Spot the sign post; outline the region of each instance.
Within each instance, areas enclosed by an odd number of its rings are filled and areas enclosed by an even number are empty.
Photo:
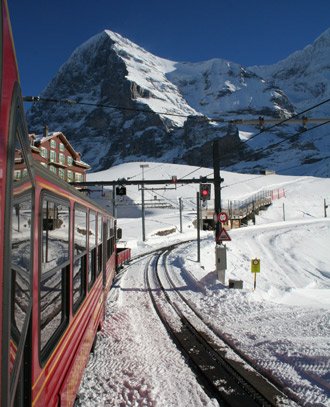
[[[217,216],[218,223],[219,222],[223,223],[227,223],[228,219],[228,217],[227,213],[223,212],[220,212]]]
[[[256,277],[257,273],[260,273],[260,259],[259,259],[256,258],[251,260],[251,272],[254,273],[254,291],[256,288]]]
[[[197,203],[196,201],[197,209],[197,262],[200,262],[200,194],[198,191],[196,197]]]

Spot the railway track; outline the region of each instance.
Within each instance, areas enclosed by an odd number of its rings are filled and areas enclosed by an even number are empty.
[[[211,398],[216,398],[221,405],[238,406],[269,406],[296,405],[292,400],[266,378],[256,371],[252,366],[247,364],[236,352],[215,333],[211,326],[204,321],[202,316],[193,307],[181,293],[184,287],[176,287],[169,274],[166,265],[166,259],[172,248],[159,250],[147,263],[145,269],[145,281],[149,291],[151,299],[156,311],[173,340],[184,355],[188,363],[194,371],[199,382]]]

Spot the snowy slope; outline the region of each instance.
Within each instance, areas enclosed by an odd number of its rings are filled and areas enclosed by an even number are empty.
[[[293,111],[293,107],[281,89],[275,87],[271,84],[247,69],[240,65],[229,61],[218,59],[211,60],[199,63],[178,63],[175,69],[167,75],[173,83],[177,84],[189,104],[208,117],[223,118],[235,118],[239,114],[242,119],[253,116],[270,116],[289,117]]]

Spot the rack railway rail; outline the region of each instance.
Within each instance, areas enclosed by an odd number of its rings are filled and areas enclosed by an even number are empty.
[[[290,399],[281,389],[272,383],[238,355],[236,351],[232,348],[213,329],[194,308],[175,285],[170,276],[166,264],[166,259],[173,247],[160,250],[147,262],[145,270],[145,279],[152,302],[158,315],[176,344],[185,356],[188,363],[194,371],[198,380],[210,397],[216,398],[222,405],[239,406],[277,406],[290,404],[295,405],[294,401]],[[234,353],[233,357],[227,356]]]

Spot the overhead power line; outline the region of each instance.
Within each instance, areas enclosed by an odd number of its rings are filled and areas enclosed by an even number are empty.
[[[36,103],[34,102],[55,103],[71,105],[78,105],[96,107],[113,109],[117,110],[139,112],[153,114],[157,114],[165,116],[169,116],[185,118],[189,118],[193,117],[198,120],[209,122],[214,122],[234,124],[258,124],[260,121],[260,117],[258,120],[254,119],[248,119],[226,120],[222,118],[210,118],[206,116],[197,114],[196,116],[177,113],[163,112],[139,108],[120,106],[97,103],[89,102],[83,102],[72,99],[65,99],[45,98],[38,96],[27,96],[23,97],[23,102],[29,102]],[[291,120],[330,101],[330,98],[303,111],[293,115],[285,119],[264,119],[263,122],[273,122],[278,120],[280,121],[267,129],[267,130]],[[330,118],[315,118],[307,120],[314,121],[320,121],[322,122],[330,119]]]
[[[289,117],[284,119],[265,119],[261,117],[257,119],[248,119],[226,120],[219,118],[209,118],[205,116],[197,116],[196,119],[211,122],[216,122],[232,124],[259,125],[269,122],[274,124],[265,128],[264,127],[257,133],[252,136],[248,139],[242,142],[243,145],[260,135],[276,127],[288,122],[296,123],[302,121],[303,125],[309,122],[319,122],[319,124],[309,129],[296,133],[285,139],[280,141],[280,142],[256,151],[252,153],[252,156],[268,149],[268,148],[272,148],[288,140],[293,137],[322,126],[330,122],[330,118],[308,118],[303,116],[299,121],[296,118],[329,102],[330,98],[327,99]],[[162,112],[138,108],[134,108],[88,102],[80,102],[73,99],[66,99],[44,98],[37,96],[27,96],[22,98],[24,102],[34,102],[57,103],[72,105],[80,105],[104,108],[109,108],[119,110],[139,112],[153,114],[186,118],[193,117],[195,116],[174,113]],[[180,178],[182,179],[195,172],[203,168],[204,167],[200,167]],[[222,158],[222,159],[231,154],[227,153]]]
[[[251,153],[251,157],[252,157],[265,151],[273,148],[278,146],[279,145],[288,141],[293,138],[301,135],[320,127],[330,123],[330,120],[327,121],[319,124],[312,127],[308,129],[305,129],[301,131],[297,132],[282,140],[276,143],[274,143],[263,148],[256,150]],[[224,169],[229,167],[230,165],[226,166],[225,165]]]

